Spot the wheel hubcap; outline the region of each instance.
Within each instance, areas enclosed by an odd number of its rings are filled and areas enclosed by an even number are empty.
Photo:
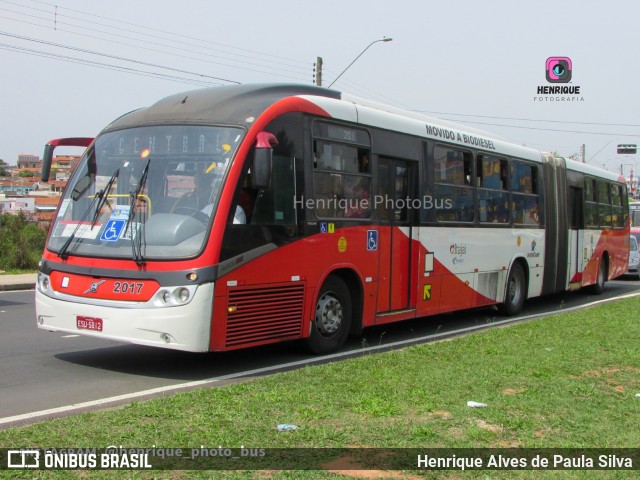
[[[337,298],[336,298],[330,293],[326,293],[319,299],[316,310],[316,327],[319,333],[324,336],[330,336],[339,330],[341,324],[343,319],[343,313],[342,306]]]
[[[509,299],[510,297],[512,303],[516,305],[519,301],[521,288],[520,290],[520,284],[519,280],[515,277],[513,277],[510,282],[509,285]]]

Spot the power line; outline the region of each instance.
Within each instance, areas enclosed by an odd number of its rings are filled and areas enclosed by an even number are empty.
[[[113,40],[106,39],[99,37],[66,30],[58,29],[61,31],[84,37],[107,41],[115,44],[133,47],[168,55],[179,56],[176,54],[139,46]],[[248,71],[252,71],[264,74],[269,74],[273,75],[273,73],[252,69],[240,67],[233,65],[224,64],[219,62],[208,62],[204,60],[181,55],[179,57],[183,59],[188,58],[199,61],[203,61],[206,63],[211,63],[226,66],[233,68],[243,69]],[[3,16],[0,15],[0,18],[2,18],[17,22],[42,28],[49,28],[36,23],[24,21],[25,20],[16,20],[12,18]]]
[[[36,3],[43,4],[48,6],[60,8],[87,16],[111,21],[135,27],[138,29],[142,28],[145,32],[149,30],[168,34],[180,38],[184,38],[208,44],[212,44],[240,51],[247,52],[259,55],[261,58],[267,56],[272,58],[276,58],[293,62],[300,64],[304,64],[306,70],[308,67],[307,62],[289,58],[243,48],[217,42],[213,42],[203,39],[182,34],[178,34],[168,31],[151,27],[147,25],[142,25],[108,17],[64,7],[58,7],[57,5],[39,0],[27,0]],[[34,8],[32,7],[25,7],[26,8]]]
[[[112,70],[149,77],[201,86],[207,86],[222,85],[187,78],[135,69],[121,66],[92,61],[84,59],[56,54],[49,52],[25,48],[7,44],[0,43],[0,49],[35,56],[91,66],[105,69]]]
[[[448,115],[479,118],[484,118],[504,120],[513,120],[518,121],[537,122],[571,124],[589,125],[608,126],[638,127],[640,127],[640,124],[626,124],[612,123],[592,122],[570,121],[555,120],[535,119],[518,118],[510,117],[503,117],[483,115],[464,114],[447,112],[439,112],[424,110],[411,110],[417,113],[426,113],[440,115]]]
[[[30,37],[23,36],[0,31],[0,36],[6,36],[18,39],[56,47],[109,58],[133,63],[151,67],[164,69],[194,76],[232,83],[240,84],[240,82],[223,78],[202,74],[160,65],[141,61],[94,51],[51,42]]]
[[[465,123],[485,125],[497,126],[509,128],[514,128],[530,130],[534,130],[549,131],[567,133],[585,134],[594,135],[621,136],[627,136],[640,137],[640,133],[630,134],[620,133],[598,132],[577,131],[573,130],[568,130],[534,127],[515,125],[509,125],[493,123],[472,121],[465,121]],[[458,121],[450,118],[442,118],[445,120],[454,121]]]
[[[208,49],[206,53],[196,52],[198,54],[232,61],[236,61],[235,58],[221,57],[207,53],[212,50],[222,51],[227,54],[229,49],[254,54],[250,55],[243,53],[234,53],[234,57],[242,57],[263,62],[263,64],[249,63],[264,68],[280,68],[284,66],[297,69],[300,73],[308,70],[307,62],[296,60],[219,43],[154,28],[147,25],[141,25],[85,12],[58,6],[50,3],[34,0],[29,1],[56,8],[56,24],[66,25],[112,35],[115,34],[98,30],[94,27],[88,28],[65,22],[61,22],[57,19],[62,17],[73,20],[78,20],[82,24],[86,24],[87,20],[62,13],[58,13],[58,9],[74,12],[90,17],[94,17],[124,25],[135,27],[133,30],[90,20],[92,25],[97,25],[121,32],[129,32],[141,37],[141,30],[144,34],[142,39],[136,38],[137,41],[154,45],[158,45],[183,51],[192,52],[192,47]],[[53,12],[39,8],[32,7],[7,0],[0,0],[0,2],[51,15]],[[149,42],[149,38],[171,41],[171,45]],[[193,40],[200,43],[187,42],[166,37],[168,36]],[[223,46],[225,50],[212,49],[210,45]],[[188,46],[189,50],[176,47],[176,43]],[[152,35],[149,31],[160,32],[165,35]],[[50,22],[52,20],[32,15],[33,17]],[[120,35],[115,35],[124,38],[132,39],[131,37]],[[28,14],[17,12],[12,12],[27,16]],[[270,57],[270,60],[265,60],[265,57]],[[280,65],[280,67],[272,66],[273,65]]]
[[[277,74],[263,70],[248,68],[244,65],[252,65],[264,69],[272,69],[276,70],[279,76],[287,76],[281,73],[286,72],[301,75],[297,72],[293,72],[279,67],[248,62],[238,65],[203,59],[180,53],[170,52],[153,48],[142,46],[144,43],[169,48],[181,52],[186,52],[201,56],[213,58],[220,58],[227,61],[236,62],[236,60],[209,53],[195,52],[191,49],[180,48],[173,45],[161,44],[137,38],[72,24],[66,22],[56,21],[57,26],[56,30],[62,32],[103,41],[111,43],[167,55],[179,56],[182,59],[189,59],[243,70],[272,75]],[[84,30],[88,30],[119,38],[136,41],[137,43],[128,43],[98,36],[81,33],[60,27],[60,25],[66,25]],[[0,10],[42,21],[49,22],[49,20],[44,18],[33,15],[6,9],[1,7]],[[48,26],[27,21],[4,16],[0,16],[2,18],[16,22],[36,26],[41,28],[50,29]],[[289,78],[294,78],[299,80],[302,77],[293,77],[289,76]]]

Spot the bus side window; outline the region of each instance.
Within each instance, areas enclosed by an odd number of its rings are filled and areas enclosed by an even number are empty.
[[[540,209],[540,202],[537,178],[538,174],[537,166],[514,160],[511,165],[512,214],[513,223],[521,225],[539,225],[541,222]]]
[[[509,223],[508,206],[508,193],[507,188],[508,164],[506,159],[494,157],[490,155],[481,154],[477,156],[476,168],[478,195],[478,218],[480,222],[485,223],[505,224]]]
[[[441,199],[436,211],[436,219],[441,222],[474,222],[474,188],[472,178],[473,157],[470,152],[437,145],[434,149],[434,173],[436,184],[436,198]]]
[[[273,159],[272,176],[269,187],[258,192],[251,214],[251,225],[292,225],[296,223],[296,214],[294,202],[291,200],[295,198],[295,188],[294,157],[289,157],[274,155]]]

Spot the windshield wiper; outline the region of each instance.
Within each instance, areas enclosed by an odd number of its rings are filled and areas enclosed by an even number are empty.
[[[95,209],[93,218],[91,224],[91,230],[95,225],[96,221],[104,205],[107,200],[115,181],[119,174],[119,169],[117,169],[112,176],[103,190],[102,190],[96,195],[99,199]]]
[[[138,196],[144,188],[147,179],[151,159],[149,158],[143,170],[136,188],[130,192],[130,207],[128,216],[124,231],[127,232],[127,230],[132,223],[136,211],[137,213]],[[139,222],[138,230],[134,236],[133,227],[130,232],[131,236],[132,256],[137,265],[141,266],[145,264],[144,258],[142,252],[142,245],[145,240],[144,219],[141,218]],[[146,212],[146,208],[142,210]]]
[[[96,194],[71,234],[57,253],[58,257],[65,259],[68,258],[67,251],[79,229],[83,224],[89,213],[96,204],[91,229],[95,225],[98,215],[103,206],[116,178],[119,174],[119,168],[111,178],[103,190],[102,190]]]

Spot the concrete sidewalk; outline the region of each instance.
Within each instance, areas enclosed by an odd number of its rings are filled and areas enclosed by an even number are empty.
[[[4,274],[0,274],[0,291],[23,290],[30,289],[34,289],[37,278],[37,273],[27,273],[29,274],[8,275]]]

